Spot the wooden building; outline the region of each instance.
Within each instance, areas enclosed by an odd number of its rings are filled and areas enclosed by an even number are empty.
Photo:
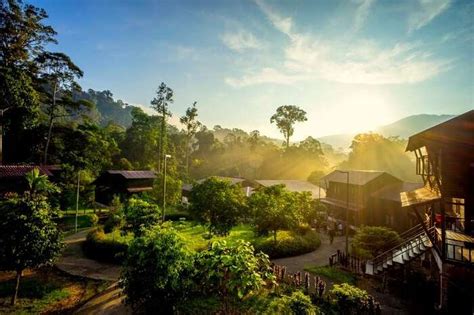
[[[121,170],[108,170],[103,173],[94,181],[95,189],[95,200],[100,203],[107,205],[111,202],[114,196],[118,196],[122,199],[126,198],[133,194],[149,191],[153,189],[154,181],[157,177],[154,171],[144,170],[133,171]]]
[[[356,229],[357,226],[364,225],[369,225],[386,226],[394,229],[400,231],[407,229],[415,224],[415,215],[406,209],[402,211],[402,204],[400,196],[400,192],[415,189],[421,186],[421,184],[403,182],[403,181],[386,172],[369,170],[358,170],[344,171],[336,170],[322,178],[322,184],[326,191],[326,197],[320,200],[329,207],[330,220],[343,223],[346,221],[346,209],[349,209],[348,219],[352,229]]]
[[[28,185],[25,175],[37,167],[41,175],[46,175],[52,181],[59,176],[60,167],[51,165],[42,166],[38,165],[0,165],[0,196],[7,194],[5,193],[13,192],[21,194],[28,189]]]

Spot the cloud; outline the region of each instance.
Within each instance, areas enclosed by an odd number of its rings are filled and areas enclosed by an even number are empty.
[[[261,49],[263,46],[261,42],[257,40],[257,38],[251,33],[247,31],[243,30],[239,30],[238,32],[232,33],[229,32],[222,35],[221,38],[222,42],[230,49],[238,52],[242,52],[246,50],[253,49]]]
[[[291,37],[292,34],[293,22],[291,17],[283,17],[278,14],[269,6],[262,0],[255,0],[256,3],[262,11],[271,22],[274,26],[277,29],[281,32]]]
[[[369,40],[358,40],[352,39],[340,41],[329,39],[317,38],[312,35],[293,32],[292,27],[286,28],[280,27],[274,20],[280,21],[290,19],[281,17],[260,0],[259,5],[272,22],[277,30],[290,36],[289,43],[284,50],[284,62],[276,67],[269,67],[248,73],[239,78],[225,78],[226,83],[234,87],[240,87],[265,83],[282,84],[293,84],[297,82],[318,79],[342,83],[355,84],[411,84],[429,79],[446,70],[450,67],[450,60],[433,60],[431,51],[426,49],[421,42],[397,42],[387,47],[380,47],[376,42]]]
[[[358,3],[361,3],[360,4],[356,10],[354,20],[354,30],[357,31],[363,26],[369,14],[370,9],[373,4],[376,0],[359,0]]]
[[[408,31],[409,33],[419,29],[423,27],[432,21],[436,17],[446,10],[450,4],[450,0],[418,0],[419,7],[417,9],[413,9],[413,13],[409,16],[408,23]]]

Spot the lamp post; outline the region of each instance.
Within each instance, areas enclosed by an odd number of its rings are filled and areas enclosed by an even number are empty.
[[[346,174],[347,179],[346,194],[346,203],[345,230],[345,250],[346,254],[348,254],[349,246],[349,236],[348,238],[349,232],[349,171],[342,171],[338,170],[338,172],[345,174]]]
[[[170,156],[172,155],[165,154],[164,157],[163,177],[163,191],[162,216],[162,221],[164,224],[165,220],[165,216],[166,198],[166,177],[167,163],[167,159],[172,157]]]

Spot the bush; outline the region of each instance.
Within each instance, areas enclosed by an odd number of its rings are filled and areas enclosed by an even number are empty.
[[[270,304],[267,311],[264,313],[269,314],[282,314],[307,315],[314,315],[320,313],[318,308],[312,304],[310,297],[306,295],[300,291],[295,291],[289,296],[285,295],[274,300]]]
[[[370,259],[390,249],[400,243],[401,240],[397,232],[385,227],[369,226],[362,226],[356,233],[353,239],[352,243],[352,247],[354,254],[360,257]]]
[[[123,262],[126,252],[128,248],[128,244],[124,242],[119,238],[118,240],[108,239],[104,233],[103,229],[97,229],[92,231],[87,235],[86,240],[82,245],[85,256],[95,260],[106,262],[119,264]]]
[[[104,225],[104,232],[106,233],[110,233],[113,231],[122,227],[124,223],[124,220],[121,214],[117,213],[114,213],[109,216]]]
[[[193,268],[192,256],[185,250],[181,240],[174,230],[166,226],[157,226],[150,230],[145,230],[141,236],[133,240],[127,253],[123,271],[121,284],[127,297],[125,302],[131,306],[136,313],[154,313],[158,310],[165,314],[173,313],[177,302],[185,299],[190,290]]]
[[[96,214],[92,213],[91,214],[87,214],[85,215],[85,219],[87,226],[94,226],[98,224],[99,218]]]
[[[373,314],[377,313],[376,309],[380,306],[376,303],[372,296],[369,295],[366,291],[346,283],[341,284],[335,284],[333,288],[330,292],[331,297],[333,305],[336,311],[341,314]]]
[[[257,242],[254,244],[256,251],[261,251],[267,254],[271,259],[295,256],[303,254],[314,251],[320,246],[321,242],[317,233],[313,231],[309,231],[304,235],[300,235],[296,233],[291,232],[287,232],[285,236],[279,238],[276,242],[273,240],[266,240],[262,242]]]
[[[125,220],[126,222],[124,229],[131,231],[137,236],[141,234],[143,230],[148,228],[158,223],[161,218],[160,210],[158,206],[154,204],[140,199],[132,198],[128,202],[124,209]]]

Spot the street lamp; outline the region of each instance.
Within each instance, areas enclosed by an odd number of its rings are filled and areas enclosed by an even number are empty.
[[[167,159],[172,157],[170,156],[172,155],[165,154],[164,157],[163,177],[163,191],[162,216],[162,222],[165,222],[165,216],[166,198],[166,177],[167,163]]]
[[[348,254],[349,244],[349,240],[348,236],[349,232],[349,171],[344,171],[336,170],[341,173],[346,174],[347,178],[346,197],[346,217],[345,222],[346,220],[345,227],[345,242],[346,242],[345,246],[345,250],[346,254]]]

